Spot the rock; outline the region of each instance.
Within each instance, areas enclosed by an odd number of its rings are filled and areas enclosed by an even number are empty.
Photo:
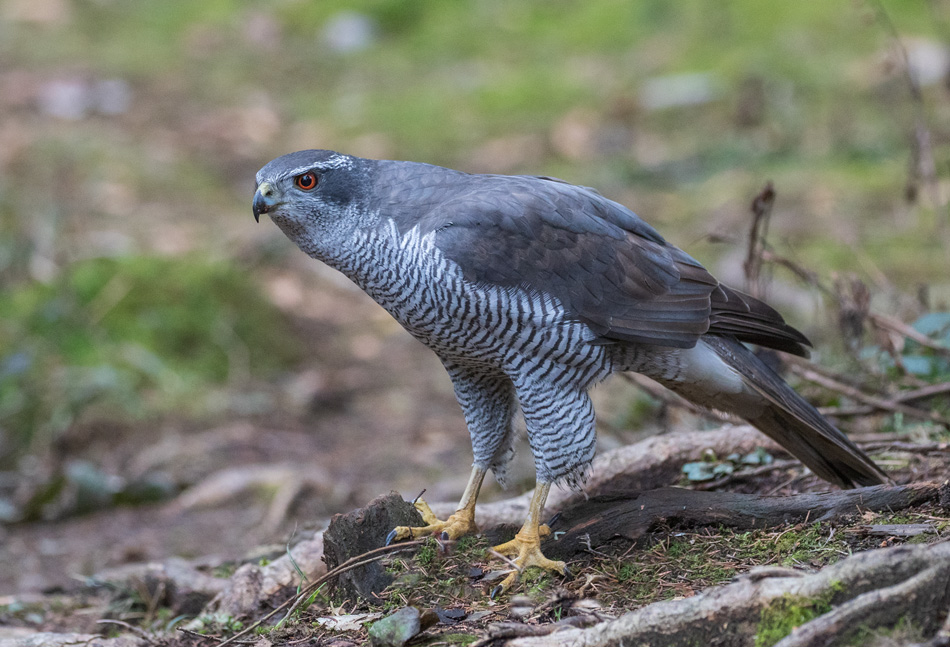
[[[388,495],[377,497],[365,507],[348,513],[335,515],[323,535],[324,547],[324,560],[330,571],[349,559],[384,545],[387,534],[395,527],[404,525],[415,526],[423,525],[422,518],[413,505],[407,502],[395,491]],[[394,580],[377,560],[370,564],[347,571],[335,579],[334,590],[345,597],[366,599],[378,601],[377,595]]]
[[[184,559],[173,557],[159,563],[131,564],[99,572],[93,579],[106,582],[119,583],[133,590],[145,591],[163,605],[168,607],[178,614],[197,615],[215,595],[219,594],[228,586],[229,581],[206,574]]]
[[[234,573],[223,590],[209,604],[205,612],[217,612],[236,617],[250,616],[258,612],[267,599],[277,594],[286,587],[295,587],[301,584],[299,572],[304,572],[311,581],[326,573],[323,561],[323,532],[317,532],[312,539],[302,541],[292,548],[289,555],[285,555],[264,566],[253,564],[245,564]]]
[[[377,647],[401,647],[421,631],[420,613],[418,609],[411,607],[404,607],[385,618],[374,623],[369,630],[369,636],[371,644]]]

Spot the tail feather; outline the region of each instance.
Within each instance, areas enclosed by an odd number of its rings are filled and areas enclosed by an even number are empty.
[[[821,478],[845,488],[881,484],[891,481],[873,461],[842,432],[835,427],[810,404],[799,395],[747,348],[734,338],[708,334],[702,340],[727,364],[740,375],[746,386],[762,396],[765,406],[754,415],[744,416],[748,421],[785,448]]]

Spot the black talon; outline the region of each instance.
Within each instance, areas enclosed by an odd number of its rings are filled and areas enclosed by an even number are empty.
[[[548,527],[550,528],[561,518],[562,514],[561,512],[556,512],[547,523]]]
[[[450,541],[450,537],[448,533],[445,531],[443,531],[440,536],[440,539],[444,542]]]
[[[571,571],[567,565],[565,565],[564,570],[563,576],[567,578],[573,578],[573,575]]]
[[[395,537],[396,537],[397,531],[398,530],[394,529],[393,530],[389,532],[386,538],[384,546],[389,546],[392,542]]]
[[[503,592],[504,590],[501,584],[500,584],[493,588],[490,594],[490,599],[495,600],[497,596]]]

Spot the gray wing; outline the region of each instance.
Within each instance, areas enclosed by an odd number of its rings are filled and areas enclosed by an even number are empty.
[[[547,178],[496,176],[468,176],[468,180],[422,219],[428,229],[437,230],[436,244],[448,258],[458,263],[467,279],[479,283],[522,289],[556,297],[575,319],[588,325],[597,336],[597,343],[630,342],[675,347],[692,347],[703,333],[719,334],[803,355],[807,339],[785,323],[779,314],[764,303],[723,286],[693,258],[670,244],[631,211],[591,190]]]

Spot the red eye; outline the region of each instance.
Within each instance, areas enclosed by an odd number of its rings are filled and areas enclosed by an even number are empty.
[[[302,190],[307,191],[313,190],[318,185],[318,176],[313,172],[309,172],[296,176],[294,180],[295,185]]]

